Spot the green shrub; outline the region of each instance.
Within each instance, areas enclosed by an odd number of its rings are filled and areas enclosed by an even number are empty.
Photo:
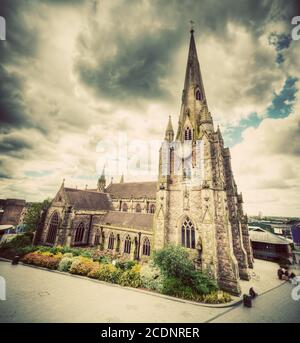
[[[218,287],[215,281],[206,275],[202,273],[197,271],[193,271],[191,275],[191,278],[190,283],[195,293],[200,294],[208,294],[212,292],[216,292],[218,289]]]
[[[123,273],[120,278],[120,284],[123,286],[125,286],[137,288],[141,286],[141,281],[140,272],[141,266],[137,264],[133,267],[132,268],[125,271]]]
[[[193,271],[195,270],[194,266],[192,262],[189,258],[188,250],[179,246],[169,245],[155,252],[153,259],[155,265],[159,267],[163,275],[167,277],[173,277],[178,278],[182,280],[189,280]]]
[[[203,301],[201,302],[212,304],[226,303],[231,301],[232,299],[232,297],[228,293],[221,291],[217,291],[219,292],[213,292],[209,294],[203,296],[201,300]]]
[[[118,268],[111,264],[101,264],[98,273],[98,279],[104,281],[112,283],[119,283],[122,274],[122,270]]]
[[[155,267],[150,263],[148,264],[142,265],[140,273],[141,282],[141,286],[145,288],[159,292],[162,292],[163,286],[163,282],[164,278],[161,274],[159,268]]]
[[[70,254],[64,254],[63,258],[61,260],[58,266],[58,270],[64,272],[69,272],[69,271],[74,260],[73,257],[64,256]],[[70,255],[72,256],[72,254]]]
[[[195,295],[195,293],[191,287],[187,285],[183,284],[183,283],[180,279],[173,277],[166,277],[163,282],[162,293],[164,294],[187,299],[194,299]]]
[[[163,293],[180,297],[195,298],[201,295],[210,293],[218,290],[217,283],[206,275],[200,272],[195,270],[194,264],[190,261],[188,250],[182,247],[170,245],[154,253],[154,264],[159,267],[161,272],[165,278],[163,285]]]
[[[121,269],[122,270],[128,270],[132,269],[136,264],[137,266],[137,262],[136,261],[128,260],[118,260],[115,265],[116,267]]]
[[[23,254],[23,249],[28,246],[32,246],[31,245],[33,237],[33,233],[31,232],[26,232],[22,234],[19,234],[14,237],[9,241],[2,244],[1,243],[0,250],[0,254],[5,257],[11,258],[15,256],[15,255],[19,255],[21,256],[28,252],[29,251],[25,251]]]
[[[98,266],[98,262],[94,262],[93,260],[80,256],[78,257],[73,258],[73,261],[69,270],[70,273],[73,274],[87,276],[90,271],[97,266]]]

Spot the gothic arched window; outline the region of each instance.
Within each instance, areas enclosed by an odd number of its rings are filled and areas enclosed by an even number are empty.
[[[147,236],[144,240],[143,245],[143,249],[142,254],[148,256],[150,256],[150,241]]]
[[[78,226],[75,233],[74,243],[82,243],[83,241],[85,228],[83,223],[81,222]]]
[[[154,204],[151,204],[150,209],[150,213],[153,213],[154,215],[156,208]]]
[[[200,100],[198,101],[202,100],[202,98],[201,93],[199,89],[197,89],[196,92],[196,100]]]
[[[131,248],[131,240],[129,235],[127,235],[125,239],[124,248],[124,253],[130,254]]]
[[[113,250],[114,248],[114,244],[115,238],[113,233],[112,232],[109,236],[108,247],[108,249]]]
[[[122,207],[122,211],[125,212],[129,211],[128,210],[128,208],[127,203],[123,203]]]
[[[192,131],[188,126],[185,130],[185,132],[184,139],[187,140],[192,140]]]
[[[51,218],[50,222],[47,236],[46,243],[53,244],[55,243],[55,241],[59,224],[59,217],[57,213],[58,212],[54,212],[54,213]]]
[[[191,221],[188,217],[183,221],[181,230],[182,238],[182,245],[186,247],[186,248],[190,248],[195,249],[195,229]]]
[[[135,208],[136,213],[137,212],[141,212],[142,211],[141,207],[142,206],[138,203]]]

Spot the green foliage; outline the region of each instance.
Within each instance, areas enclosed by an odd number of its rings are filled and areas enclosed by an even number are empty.
[[[80,256],[74,258],[69,270],[70,273],[73,274],[87,276],[92,269],[99,265],[99,263],[97,262],[95,262],[91,259],[84,257]]]
[[[155,267],[150,263],[146,264],[141,267],[140,275],[141,279],[141,286],[147,289],[153,290],[161,293],[163,288],[163,284],[164,278],[161,274],[159,268]]]
[[[159,267],[161,272],[165,278],[163,282],[163,292],[167,294],[190,299],[197,296],[210,293],[218,290],[217,284],[213,280],[203,273],[196,271],[192,262],[189,258],[189,253],[184,247],[170,245],[154,253],[154,264]]]
[[[211,292],[215,292],[219,289],[215,281],[207,276],[206,274],[198,272],[199,271],[195,271],[191,274],[191,278],[190,283],[195,293],[200,294],[208,294]]]
[[[9,241],[2,244],[1,243],[0,250],[0,255],[4,257],[11,258],[12,258],[16,255],[18,255],[23,256],[25,253],[30,252],[33,250],[31,246],[32,241],[33,237],[33,233],[29,232],[17,235]],[[28,249],[24,251],[24,247],[28,247]]]
[[[120,278],[119,283],[123,286],[125,286],[137,288],[141,286],[141,281],[140,272],[141,266],[139,265],[137,265],[125,271],[124,271]]]
[[[228,293],[221,291],[216,291],[218,292],[213,292],[209,294],[203,296],[201,300],[205,303],[214,304],[226,303],[232,301],[232,297]]]
[[[163,275],[167,277],[173,277],[178,278],[182,280],[189,280],[193,271],[195,269],[193,264],[189,257],[188,251],[184,248],[179,246],[169,245],[159,250],[154,253],[153,261],[155,265],[159,267]]]
[[[69,272],[69,271],[74,260],[74,258],[69,256],[64,256],[70,254],[65,254],[61,260],[58,266],[58,270],[64,272]]]
[[[132,269],[136,264],[137,266],[137,262],[136,261],[128,260],[118,260],[115,265],[117,268],[121,268],[120,269],[125,271],[126,270]]]
[[[41,212],[43,209],[47,209],[50,205],[50,201],[51,200],[47,199],[40,203],[32,203],[29,208],[28,208],[24,217],[25,230],[31,232],[35,231],[37,227],[39,220]]]
[[[123,272],[118,268],[111,264],[102,264],[101,266],[100,264],[100,269],[97,271],[98,279],[104,281],[114,283],[119,283],[121,276]]]
[[[163,282],[162,293],[164,294],[182,298],[189,299],[194,299],[195,295],[194,296],[195,293],[191,286],[190,286],[183,284],[182,280],[179,279],[175,277],[166,277]]]

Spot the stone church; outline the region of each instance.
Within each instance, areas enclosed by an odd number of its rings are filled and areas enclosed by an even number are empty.
[[[207,272],[217,280],[220,288],[236,294],[240,293],[239,279],[249,279],[248,269],[254,266],[246,216],[243,212],[243,199],[237,188],[232,171],[229,148],[225,148],[220,129],[215,130],[211,114],[208,109],[194,38],[194,29],[191,33],[182,100],[177,132],[175,136],[170,117],[159,154],[159,170],[157,182],[124,182],[123,177],[119,183],[110,183],[107,187],[104,171],[98,181],[97,188],[81,190],[66,187],[63,183],[44,216],[43,224],[38,232],[37,243],[48,245],[92,246],[111,250],[125,255],[132,259],[147,260],[153,249],[157,249],[169,244],[178,244],[186,247],[197,268]],[[178,146],[187,147],[178,158]]]

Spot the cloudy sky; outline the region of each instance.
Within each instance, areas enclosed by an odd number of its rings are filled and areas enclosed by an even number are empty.
[[[195,36],[208,104],[216,125],[220,125],[226,145],[231,147],[233,168],[239,190],[243,192],[246,211],[250,214],[283,215],[300,216],[300,94],[298,90],[300,82],[300,40],[292,40],[291,31],[296,26],[291,24],[292,17],[300,14],[295,1],[275,0],[246,1],[184,0],[0,0],[0,15],[6,19],[7,39],[0,44],[0,198],[15,197],[35,201],[54,196],[63,179],[67,186],[82,188],[87,184],[89,188],[95,187],[98,176],[102,169],[104,150],[109,141],[114,147],[119,136],[129,140],[162,141],[169,114],[173,119],[175,129],[179,114],[189,39],[189,20],[195,21]]]

